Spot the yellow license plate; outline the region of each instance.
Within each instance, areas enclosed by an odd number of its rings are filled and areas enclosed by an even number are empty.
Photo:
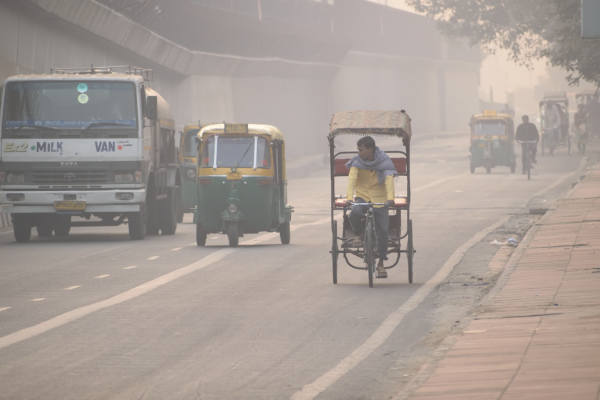
[[[86,202],[84,201],[55,201],[54,204],[54,208],[57,210],[66,210],[81,211],[85,210]]]
[[[237,172],[228,172],[227,175],[227,179],[230,180],[239,180],[243,177],[242,176],[241,172],[235,171]]]

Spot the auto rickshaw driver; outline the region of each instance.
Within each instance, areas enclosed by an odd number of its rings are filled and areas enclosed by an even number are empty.
[[[346,165],[349,170],[346,204],[351,204],[356,191],[356,203],[386,203],[390,206],[394,204],[394,183],[393,179],[397,176],[397,172],[392,161],[388,155],[377,147],[373,138],[368,135],[358,140],[357,145],[358,155],[352,158]],[[388,206],[374,206],[375,229],[378,240],[378,247],[379,259],[377,267],[377,278],[387,278],[387,273],[384,267],[384,260],[387,260],[389,219],[389,211]],[[350,212],[349,219],[355,236],[352,244],[356,247],[360,247],[364,244],[362,237],[364,229],[361,222],[367,211],[367,206],[355,205]]]

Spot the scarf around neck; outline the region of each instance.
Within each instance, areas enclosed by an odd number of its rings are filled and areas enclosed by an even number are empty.
[[[390,157],[376,146],[374,152],[374,161],[364,160],[357,155],[350,160],[345,166],[349,169],[355,167],[361,169],[372,170],[377,172],[378,181],[379,185],[383,185],[386,177],[390,175],[394,177],[398,176],[397,172]]]

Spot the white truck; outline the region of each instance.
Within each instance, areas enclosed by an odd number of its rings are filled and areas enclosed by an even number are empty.
[[[11,214],[16,242],[30,241],[32,227],[36,227],[39,236],[67,236],[72,226],[114,226],[127,223],[131,239],[142,239],[147,235],[174,234],[177,228],[176,199],[181,181],[176,160],[175,126],[169,106],[160,95],[149,87],[153,75],[151,70],[127,66],[94,68],[69,69],[52,69],[49,75],[22,75],[10,77],[5,81],[1,112],[0,139],[0,203],[2,212]]]

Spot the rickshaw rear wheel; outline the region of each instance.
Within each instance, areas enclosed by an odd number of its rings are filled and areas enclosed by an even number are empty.
[[[196,223],[196,240],[197,246],[205,246],[207,238],[207,233],[202,227],[200,223],[198,223],[200,222]]]
[[[337,265],[339,250],[338,252],[337,241],[337,221],[335,220],[333,221],[332,230],[332,248],[331,252],[332,256],[332,263],[333,283],[337,285]]]
[[[287,223],[280,224],[279,228],[280,234],[281,243],[284,244],[289,244],[291,239],[290,222],[285,222]]]
[[[229,222],[228,224],[227,237],[228,235],[229,245],[231,247],[237,247],[239,242],[238,229],[238,224],[235,222]]]
[[[144,202],[140,206],[140,211],[128,214],[128,227],[130,238],[133,240],[140,240],[144,239],[146,235],[147,223],[147,212],[146,207]]]
[[[407,249],[408,271],[408,279],[409,283],[413,283],[413,256],[414,254],[413,237],[412,220],[408,220],[408,233],[407,237],[408,237]]]

